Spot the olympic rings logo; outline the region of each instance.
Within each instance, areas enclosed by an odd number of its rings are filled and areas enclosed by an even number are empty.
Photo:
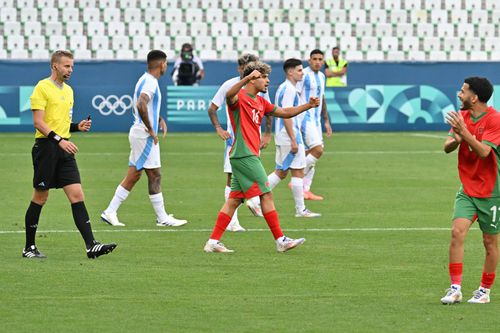
[[[92,106],[97,110],[104,116],[107,116],[113,113],[118,116],[123,115],[127,110],[131,109],[133,105],[133,101],[132,97],[128,95],[124,95],[119,97],[115,95],[110,95],[107,97],[100,95],[95,95],[92,100]]]

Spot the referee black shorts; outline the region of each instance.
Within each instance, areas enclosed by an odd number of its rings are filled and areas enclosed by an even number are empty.
[[[52,140],[44,138],[40,138],[36,140],[32,150],[32,157],[34,172],[33,183],[33,187],[40,190],[47,190],[51,188],[61,188],[68,185],[81,183],[79,171],[74,155],[66,152],[59,147],[57,143]]]

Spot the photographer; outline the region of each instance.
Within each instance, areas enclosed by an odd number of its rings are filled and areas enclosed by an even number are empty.
[[[193,48],[191,44],[187,43],[182,45],[180,57],[176,61],[173,68],[172,75],[172,79],[175,85],[182,85],[187,86],[194,85],[198,85],[200,81],[204,78],[205,73],[201,59],[193,55]]]

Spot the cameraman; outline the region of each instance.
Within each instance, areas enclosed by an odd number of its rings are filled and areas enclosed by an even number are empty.
[[[198,85],[200,81],[204,78],[205,73],[201,59],[193,55],[193,48],[191,44],[187,43],[182,45],[180,57],[176,61],[173,68],[172,73],[172,79],[175,85],[182,85],[186,86],[193,85]]]

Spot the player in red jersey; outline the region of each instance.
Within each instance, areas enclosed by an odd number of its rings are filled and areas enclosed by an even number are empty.
[[[225,247],[220,240],[236,209],[245,198],[260,196],[262,211],[265,219],[275,239],[278,252],[285,252],[303,243],[305,238],[291,239],[283,235],[275,208],[266,173],[260,159],[260,126],[263,116],[268,114],[284,118],[289,118],[319,105],[319,101],[317,97],[310,98],[309,102],[295,107],[281,108],[272,104],[257,94],[261,92],[266,92],[269,84],[270,65],[257,61],[247,64],[244,70],[243,78],[228,91],[226,97],[231,124],[234,131],[235,140],[230,153],[230,161],[233,173],[231,183],[231,192],[228,199],[220,211],[212,233],[204,248],[204,252],[234,252]]]
[[[474,293],[468,303],[490,303],[490,290],[495,278],[499,255],[498,242],[500,211],[500,185],[499,180],[500,146],[500,113],[486,104],[493,92],[492,84],[485,78],[479,77],[469,77],[465,81],[458,95],[461,103],[461,112],[451,112],[447,114],[446,120],[452,127],[444,146],[444,152],[449,153],[458,148],[458,165],[459,175],[462,185],[456,196],[450,247],[449,248],[449,270],[451,281],[451,286],[441,300],[443,304],[459,303],[462,299],[461,286],[464,252],[464,241],[471,225],[476,219],[483,234],[483,242],[486,253],[480,287]]]

